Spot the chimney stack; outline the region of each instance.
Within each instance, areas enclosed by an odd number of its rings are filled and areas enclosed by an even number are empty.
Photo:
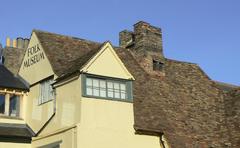
[[[165,72],[164,67],[165,59],[163,54],[162,39],[162,33],[160,28],[153,26],[148,23],[141,21],[134,25],[134,32],[125,30],[119,33],[119,41],[120,47],[126,48],[131,50],[142,67],[148,72],[155,75],[160,76],[165,76]]]
[[[160,58],[164,58],[163,52],[162,41],[162,33],[160,28],[153,26],[148,23],[141,21],[134,25],[134,32],[129,31],[125,30],[119,33],[119,35],[120,41],[119,39],[120,46],[125,48],[132,49],[134,52],[142,54],[146,54],[155,55],[159,57]]]
[[[30,39],[26,38],[24,40],[24,49],[27,49],[28,48],[29,40]]]
[[[24,39],[22,37],[18,37],[17,40],[17,48],[24,48]]]

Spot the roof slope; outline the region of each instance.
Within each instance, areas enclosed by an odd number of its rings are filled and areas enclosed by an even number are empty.
[[[4,64],[12,73],[16,75],[18,72],[20,68],[22,60],[23,60],[26,49],[18,48],[9,47],[5,47],[3,51],[3,55],[5,59]]]
[[[234,148],[239,146],[239,142],[237,142],[239,130],[239,97],[234,93],[227,93],[217,86],[215,82],[209,79],[207,75],[200,69],[198,65],[194,64],[167,59],[164,63],[165,76],[157,75],[145,71],[140,65],[136,57],[130,50],[121,48],[115,48],[116,52],[127,68],[135,78],[133,91],[134,99],[134,126],[137,131],[146,131],[159,134],[164,133],[171,146],[175,148],[194,147],[225,147],[230,146]],[[72,72],[77,71],[94,55],[100,50],[101,44],[98,43],[61,35],[45,32],[35,30],[40,42],[43,47],[55,73],[59,76],[65,75]],[[229,124],[234,124],[234,126],[228,128]],[[234,109],[230,110],[233,105]]]
[[[30,143],[31,141],[31,139],[34,135],[35,134],[28,125],[24,124],[16,124],[4,123],[0,123],[0,137],[1,141],[16,142],[16,138],[19,139],[18,142],[23,143]]]
[[[3,88],[19,89],[22,90],[28,90],[28,86],[25,85],[18,77],[13,75],[14,74],[10,72],[5,66],[0,64],[0,87]]]
[[[135,77],[133,95],[134,93],[134,116],[135,124],[134,126],[137,131],[144,131],[161,134],[162,132],[166,136],[168,141],[172,147],[176,148],[193,147],[199,146],[204,147],[225,147],[230,143],[234,143],[237,137],[233,140],[228,136],[228,132],[239,133],[239,130],[235,128],[229,129],[227,127],[225,112],[229,107],[224,106],[224,98],[228,97],[220,89],[216,88],[213,82],[203,72],[197,65],[189,63],[175,61],[175,60],[166,59],[164,67],[165,73],[165,77],[160,77],[147,72],[141,67],[139,65],[132,53],[126,49],[122,49],[118,48],[117,52],[130,72]],[[238,120],[233,119],[236,127],[239,127]]]
[[[82,39],[56,34],[38,30],[33,30],[36,34],[48,58],[56,75],[60,76],[65,74],[68,73],[70,67],[74,64],[76,59],[80,64],[85,64],[85,62],[100,50],[101,44],[96,42],[89,41]],[[78,67],[74,67],[72,68],[76,68]],[[79,66],[81,65],[76,64]]]
[[[225,100],[225,104],[227,120],[228,127],[230,132],[229,133],[230,139],[232,139],[232,147],[239,147],[240,145],[240,110],[240,88],[238,88],[229,92],[228,93],[229,97],[226,97]]]

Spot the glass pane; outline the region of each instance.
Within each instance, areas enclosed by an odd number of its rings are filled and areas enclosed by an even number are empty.
[[[88,86],[92,86],[92,79],[91,78],[87,78],[86,81],[86,85]]]
[[[11,116],[18,117],[19,115],[19,104],[20,106],[19,102],[20,100],[19,96],[14,95],[10,97],[10,102],[9,115]]]
[[[108,91],[107,95],[108,93],[108,97],[113,98],[113,91]]]
[[[126,99],[126,93],[121,92],[121,99]]]
[[[87,88],[86,93],[88,95],[92,95],[92,88]]]
[[[0,95],[0,113],[3,114],[4,114],[5,106],[5,95],[1,94]]]
[[[109,88],[113,88],[113,83],[111,82],[107,82],[107,87]]]
[[[93,86],[95,87],[99,87],[99,80],[95,79],[93,79]]]
[[[53,92],[52,88],[51,83],[50,81],[48,88],[48,100],[54,99],[53,98],[53,94],[52,96]]]
[[[93,89],[93,96],[99,96],[99,89]]]
[[[106,81],[102,80],[100,80],[100,87],[102,88],[106,88]]]
[[[120,98],[120,95],[119,91],[115,91],[114,94],[114,98]]]
[[[120,84],[120,89],[122,90],[126,90],[126,85],[124,84]]]
[[[104,89],[100,89],[100,96],[102,97],[106,97],[106,90]]]
[[[119,83],[114,83],[114,89],[119,89]]]

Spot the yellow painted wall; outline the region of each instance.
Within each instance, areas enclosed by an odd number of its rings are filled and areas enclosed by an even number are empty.
[[[20,124],[25,124],[25,121],[20,119],[8,118],[4,118],[0,117],[0,123],[7,123]]]
[[[32,147],[38,147],[58,141],[62,140],[61,148],[69,148],[73,147],[82,148],[145,148],[160,148],[159,137],[154,136],[134,135],[135,132],[133,128],[134,121],[133,110],[133,104],[131,103],[89,98],[81,98],[81,77],[77,77],[77,78],[61,85],[56,86],[56,114],[39,135],[38,137],[32,139]],[[25,103],[26,109],[25,119],[27,124],[33,129],[35,133],[38,132],[54,113],[54,101],[50,101],[44,104],[38,105],[39,89],[39,82],[35,83],[54,74],[48,60],[45,55],[45,59],[27,68],[21,67],[19,74],[31,84],[36,84],[31,87]],[[132,79],[132,77],[117,58],[110,46],[108,45],[103,51],[92,63],[87,65],[84,67],[84,71],[92,74],[125,79]],[[30,47],[38,44],[38,40],[35,34],[33,32],[29,46]],[[63,130],[75,125],[78,127],[67,130]],[[28,59],[27,55],[25,55],[25,59]]]
[[[4,142],[0,142],[0,148],[31,148],[31,144],[17,143]]]
[[[127,70],[121,61],[117,56],[115,52],[112,48],[110,44],[108,42],[102,49],[96,56],[96,57],[91,60],[89,64],[86,65],[83,69],[86,73],[104,76],[117,78],[128,79],[133,79],[133,78],[129,72]]]
[[[48,136],[44,138],[33,138],[32,143],[32,148],[36,148],[40,147],[53,143],[61,141],[60,142],[60,147],[63,148],[76,148],[76,141],[75,139],[76,135],[75,130],[73,127],[72,129],[65,131],[61,133],[56,134]]]
[[[75,125],[80,122],[81,112],[81,94],[80,90],[81,90],[80,86],[81,80],[80,82],[80,78],[76,77],[77,78],[69,82],[64,85],[57,87],[56,88],[56,113],[54,117],[50,123],[48,125],[40,134],[41,135],[46,135],[46,134],[54,132],[54,131],[69,127]]]
[[[45,52],[44,52],[42,47],[35,33],[33,32],[30,40],[28,48],[25,53],[24,58],[19,71],[19,75],[25,79],[29,84],[33,84],[37,82],[54,74],[51,66],[48,59],[47,58]],[[44,55],[44,59],[39,60],[39,61],[32,65],[28,67],[26,67],[24,66],[24,62],[25,62],[29,59],[30,59],[36,55],[41,54],[39,53],[43,53]],[[33,46],[39,45],[40,51],[39,51],[34,54],[28,54],[30,48],[35,47]]]
[[[36,84],[30,88],[30,91],[28,95],[27,102],[26,101],[27,106],[26,113],[27,111],[26,118],[26,123],[32,128],[35,133],[39,131],[43,125],[47,122],[49,118],[53,115],[54,103],[53,101],[50,101],[40,105],[38,104],[39,90],[39,84]]]
[[[133,113],[133,104],[124,102],[105,100],[100,99],[82,98],[81,113],[81,121],[78,125],[78,129],[77,131],[78,135],[77,139],[79,148],[139,148],[160,148],[159,138],[154,136],[136,135],[133,127],[134,122]]]

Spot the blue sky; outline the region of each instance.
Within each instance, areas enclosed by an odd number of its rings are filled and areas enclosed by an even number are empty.
[[[101,42],[109,40],[115,45],[118,45],[118,33],[125,28],[131,30],[133,24],[141,20],[148,22],[151,24],[162,28],[163,34],[163,42],[165,56],[169,58],[191,62],[199,64],[209,77],[215,80],[240,85],[240,17],[240,0],[200,0],[196,1],[192,0],[117,0],[43,0],[39,1],[27,0],[16,1],[1,1],[0,12],[0,42],[5,46],[5,40],[7,36],[14,38],[21,36],[26,37],[30,36],[32,29],[39,29],[78,37]]]

